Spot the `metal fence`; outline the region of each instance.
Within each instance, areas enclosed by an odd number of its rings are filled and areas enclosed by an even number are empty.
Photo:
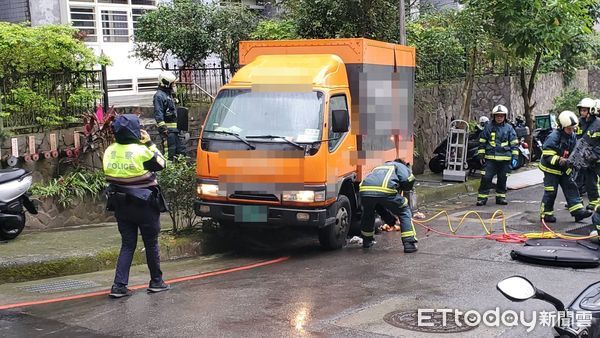
[[[80,116],[85,112],[94,110],[98,105],[102,105],[105,110],[108,105],[108,98],[106,94],[106,70],[103,66],[102,70],[96,70],[55,73],[34,73],[18,74],[0,78],[0,120],[0,128],[9,129],[24,129],[40,127],[47,125],[49,121],[61,121],[65,124],[79,120]],[[88,89],[85,94],[81,89]]]
[[[226,67],[222,64],[209,65],[205,68],[179,69],[175,70],[179,79],[178,85],[178,95],[182,102],[197,101],[209,101],[216,96],[220,87],[227,83],[235,72],[234,68]]]

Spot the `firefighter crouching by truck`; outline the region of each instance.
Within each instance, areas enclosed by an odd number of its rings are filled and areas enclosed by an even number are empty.
[[[514,128],[507,121],[508,109],[502,105],[496,105],[492,111],[492,121],[487,123],[480,135],[480,144],[478,152],[484,171],[480,184],[476,206],[482,206],[487,203],[489,191],[492,185],[492,179],[497,174],[496,199],[496,204],[501,205],[507,205],[506,196],[506,187],[507,175],[511,169],[511,160],[514,164],[518,155],[518,140]]]
[[[166,205],[157,182],[154,172],[164,169],[166,161],[145,131],[141,130],[139,118],[133,114],[119,115],[112,124],[116,142],[110,145],[105,151],[103,158],[103,167],[106,178],[109,184],[107,191],[107,211],[114,211],[122,241],[121,249],[117,263],[114,282],[109,296],[115,298],[129,296],[132,292],[127,288],[130,268],[137,243],[138,229],[140,230],[144,244],[147,262],[151,277],[148,288],[148,292],[159,292],[167,290],[171,287],[163,281],[160,265],[158,237],[160,230],[160,224],[159,213],[167,210]]]
[[[363,240],[363,248],[370,248],[374,243],[374,229],[375,213],[376,209],[385,208],[398,217],[402,231],[401,235],[405,253],[417,252],[416,241],[416,233],[412,221],[412,213],[410,208],[408,199],[400,194],[401,191],[411,191],[414,185],[415,178],[407,164],[402,159],[395,159],[375,168],[363,179],[360,185],[359,192],[363,208],[363,212],[361,222],[361,233]]]
[[[554,205],[557,194],[558,185],[560,186],[567,202],[567,206],[572,216],[578,221],[591,216],[591,211],[585,209],[578,191],[577,186],[571,175],[572,171],[568,164],[568,158],[575,147],[576,143],[575,129],[578,124],[578,119],[574,112],[568,111],[564,111],[559,114],[559,128],[555,129],[548,137],[544,143],[542,149],[542,155],[539,167],[544,173],[544,194],[542,199],[541,212],[541,216],[545,222],[552,223],[556,222],[556,218],[554,215]]]

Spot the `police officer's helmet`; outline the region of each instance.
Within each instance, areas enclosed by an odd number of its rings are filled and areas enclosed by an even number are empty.
[[[558,120],[561,128],[564,128],[578,125],[578,118],[576,114],[574,112],[570,111],[564,111],[559,114]]]
[[[116,143],[124,144],[133,143],[139,141],[141,136],[140,128],[140,121],[137,115],[133,114],[123,114],[116,117],[111,126],[113,132],[115,136]]]
[[[171,87],[172,85],[176,80],[177,79],[175,75],[171,72],[168,71],[164,71],[159,74],[158,81],[159,86],[164,87]]]
[[[508,109],[503,105],[498,105],[494,107],[492,111],[492,116],[494,116],[498,114],[502,114],[506,116],[508,115]]]

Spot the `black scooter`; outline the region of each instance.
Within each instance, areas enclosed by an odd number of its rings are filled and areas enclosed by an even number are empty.
[[[559,311],[575,313],[575,319],[566,325],[559,320],[554,327],[556,337],[579,337],[600,338],[600,281],[590,285],[565,308],[564,304],[556,298],[538,289],[528,280],[521,276],[512,276],[501,281],[497,284],[497,288],[505,297],[514,302],[521,302],[532,298],[542,300],[551,303]],[[581,315],[579,323],[577,320],[577,314]]]

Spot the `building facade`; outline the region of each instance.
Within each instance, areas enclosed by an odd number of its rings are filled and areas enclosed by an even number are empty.
[[[149,94],[155,92],[160,65],[156,63],[147,64],[131,56],[133,48],[133,37],[138,19],[147,11],[153,10],[162,1],[152,0],[0,0],[0,20],[15,23],[29,21],[32,26],[51,24],[70,24],[84,33],[84,42],[98,55],[104,54],[112,59],[113,65],[107,68],[109,95],[118,102],[118,97],[147,92]]]

